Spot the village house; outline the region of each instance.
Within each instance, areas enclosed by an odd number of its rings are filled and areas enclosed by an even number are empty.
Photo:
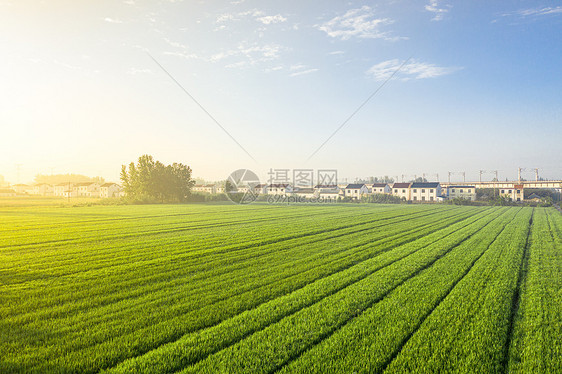
[[[196,185],[191,189],[196,192],[201,192],[205,193],[214,194],[216,193],[216,188],[214,184],[209,184],[205,185]]]
[[[386,183],[374,183],[369,185],[368,186],[372,194],[390,194],[391,192],[391,187]]]
[[[293,193],[300,197],[307,198],[312,198],[316,197],[316,193],[314,188],[296,188]]]
[[[61,197],[65,196],[65,191],[73,190],[72,189],[73,184],[71,183],[59,183],[54,186],[54,195],[57,196],[61,196]]]
[[[402,199],[406,200],[410,200],[410,183],[394,183],[392,186],[391,191],[392,195],[399,197]]]
[[[41,196],[50,196],[54,194],[54,187],[48,184],[44,183],[38,183],[40,184],[35,184],[32,188],[30,194]]]
[[[342,189],[340,188],[336,185],[317,185],[314,187],[315,195],[316,197],[324,199],[327,199],[331,201],[335,201],[340,197],[342,197],[343,193],[342,194]]]
[[[254,193],[258,195],[262,194],[266,194],[267,192],[267,184],[257,184],[254,188]]]
[[[0,197],[15,197],[16,195],[16,191],[12,189],[6,188],[0,188]]]
[[[413,201],[432,202],[436,201],[438,196],[441,196],[441,187],[439,182],[416,182],[411,184],[410,188],[411,200]]]
[[[503,188],[499,190],[499,194],[502,196],[506,196],[511,198],[512,201],[517,202],[522,202],[524,199],[524,188],[523,184],[516,184],[511,188]]]
[[[266,187],[266,193],[270,195],[284,195],[293,193],[293,191],[292,187],[288,184],[271,184]]]
[[[472,201],[476,201],[476,190],[475,186],[465,185],[452,185],[447,187],[446,192],[448,199],[453,199],[458,198],[467,199]]]
[[[72,189],[75,195],[75,196],[82,197],[99,197],[100,184],[93,182],[83,182],[81,183],[77,183],[72,186]]]
[[[17,194],[26,194],[30,192],[28,191],[32,189],[32,187],[26,184],[16,184],[11,186],[11,187],[16,193]]]
[[[120,187],[118,184],[114,183],[105,183],[100,186],[99,192],[99,196],[102,198],[112,198],[119,197],[120,195]]]
[[[369,191],[368,187],[364,184],[348,184],[345,188],[345,197],[350,197],[354,199],[360,199],[362,195],[368,194],[370,192]]]

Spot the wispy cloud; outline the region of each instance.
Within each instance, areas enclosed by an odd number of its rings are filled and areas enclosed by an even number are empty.
[[[345,54],[345,52],[340,50],[336,50],[338,51],[334,51],[327,53],[330,55],[338,55]]]
[[[449,4],[441,5],[439,4],[443,2],[442,1],[436,0],[430,0],[428,4],[426,5],[425,6],[425,10],[434,14],[433,18],[430,20],[435,21],[439,21],[443,19],[445,14],[449,12],[450,8],[453,7]]]
[[[309,69],[292,73],[291,72],[290,77],[293,77],[308,74],[318,71],[320,69],[314,68],[310,69]]]
[[[518,16],[522,18],[531,17],[538,17],[547,15],[558,14],[562,14],[562,6],[558,6],[556,7],[543,7],[535,8],[521,9],[514,12],[504,13],[503,16]]]
[[[315,68],[311,68],[307,65],[303,64],[294,64],[289,67],[289,71],[291,71],[290,75],[288,76],[293,77],[312,73],[317,71],[320,69]]]
[[[282,15],[278,14],[279,15],[269,16],[259,17],[258,16],[257,21],[262,22],[262,23],[267,25],[273,23],[278,23],[287,21],[287,18],[283,17]]]
[[[324,32],[329,36],[333,38],[338,38],[342,40],[347,40],[353,37],[364,38],[379,38],[387,40],[391,40],[406,39],[399,37],[393,37],[387,32],[379,30],[383,26],[391,24],[395,21],[388,18],[377,18],[372,10],[369,6],[364,6],[360,8],[348,10],[344,15],[335,17],[328,21],[315,27]]]
[[[104,20],[105,22],[119,24],[123,23],[123,21],[116,19],[108,17],[105,17]]]
[[[433,78],[450,74],[462,69],[462,67],[440,67],[435,65],[414,60],[412,60],[403,66],[397,75],[402,80]],[[378,81],[383,81],[387,79],[405,62],[398,59],[392,59],[373,65],[366,73]]]
[[[246,18],[250,18],[256,21],[267,25],[277,23],[286,22],[287,18],[280,14],[274,15],[266,15],[263,11],[256,9],[252,9],[241,12],[231,13],[225,13],[221,14],[216,18],[215,23],[221,24],[232,21],[240,21]]]

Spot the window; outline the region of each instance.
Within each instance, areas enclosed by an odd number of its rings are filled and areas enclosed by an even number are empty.
[[[452,189],[453,194],[455,191],[455,189]]]
[[[417,198],[418,197],[414,196],[413,200],[417,200]]]
[[[430,201],[433,201],[434,199],[432,195],[430,198]]]
[[[435,191],[432,189],[430,189],[430,193],[433,193]]]
[[[505,190],[502,189],[501,192],[503,195],[505,192]]]
[[[422,196],[422,201],[425,201],[425,196]]]
[[[510,195],[512,192],[512,190],[509,190]]]
[[[412,191],[415,193],[417,193],[417,190],[415,189]]]
[[[470,193],[471,193],[471,189],[468,189],[467,192]]]
[[[517,194],[520,194],[521,191],[519,190],[517,190]]]
[[[463,189],[460,189],[460,193],[463,193]]]
[[[407,192],[403,189],[402,192],[403,193]]]
[[[423,190],[420,192],[425,193],[425,189],[421,189]]]
[[[393,191],[396,193],[398,193],[398,190],[396,189]]]

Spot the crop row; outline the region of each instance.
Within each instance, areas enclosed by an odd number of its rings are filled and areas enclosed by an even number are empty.
[[[263,300],[264,296],[259,293],[285,292],[289,291],[288,287],[294,287],[295,283],[297,285],[302,284],[314,279],[319,276],[324,276],[332,270],[328,268],[322,271],[322,269],[303,272],[302,274],[308,277],[301,279],[290,279],[287,281],[280,280],[275,289],[270,286],[266,287],[258,292],[258,294],[254,294],[246,292],[245,294],[241,294],[233,301],[236,303],[242,302],[246,304],[250,303],[251,308],[252,303],[256,301]],[[186,306],[195,305],[206,305],[206,304],[198,300],[194,302],[196,300],[188,300],[187,302],[181,303],[182,300],[175,300],[167,300],[171,303],[176,302],[180,305],[175,305],[171,308],[166,308],[162,311],[172,315]],[[344,256],[340,261],[340,263],[333,264],[332,266],[349,266],[349,261],[354,259],[350,251],[349,256]],[[220,301],[216,306],[215,310],[222,312],[222,311],[228,303],[224,304]],[[150,320],[151,316],[147,316],[145,311],[145,313],[138,314],[140,321],[146,320]],[[152,316],[163,317],[157,313],[151,313]],[[181,319],[178,321],[181,328],[183,328]],[[215,318],[216,312],[210,314]],[[292,267],[288,267],[287,271],[292,270]],[[87,326],[91,329],[96,326]],[[291,259],[286,259],[284,260],[291,262]],[[298,251],[294,254],[298,256]],[[134,319],[138,315],[133,315]],[[228,309],[234,311],[237,309]],[[106,315],[105,313],[101,313],[101,315]],[[208,311],[208,307],[213,305],[206,306]],[[224,300],[228,302],[232,300]],[[109,331],[110,335],[113,331]],[[142,322],[146,324],[146,321]],[[55,327],[54,325],[49,327]],[[419,235],[421,234],[415,233]],[[351,256],[351,258],[347,257]]]
[[[520,304],[515,319],[513,338],[509,353],[509,372],[518,373],[562,373],[562,342],[560,338],[562,334],[562,238],[561,234],[562,222],[561,215],[553,209],[537,208],[533,220],[530,240],[528,264],[525,280],[522,285]]]
[[[182,372],[267,372],[278,369],[318,343],[326,339],[373,305],[381,300],[391,291],[433,264],[468,239],[481,230],[486,230],[488,222],[493,221],[491,227],[502,227],[506,218],[502,217],[494,221],[498,214],[492,214],[472,225],[455,231],[441,240],[420,247],[410,255],[385,267],[378,271],[308,307],[304,308],[222,350],[187,368]]]

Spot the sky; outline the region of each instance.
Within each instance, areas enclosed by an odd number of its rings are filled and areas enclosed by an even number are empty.
[[[260,1],[244,0],[216,1],[175,0],[145,1],[52,1],[0,0],[0,173],[10,182],[31,182],[36,174],[78,173],[118,181],[120,167],[147,153],[165,163],[180,162],[191,166],[194,176],[209,180],[224,180],[234,169],[249,168],[265,180],[270,169],[336,169],[340,180],[386,175],[408,179],[425,174],[427,179],[445,181],[462,181],[461,171],[466,173],[466,180],[478,180],[479,170],[485,170],[482,180],[490,180],[497,169],[501,180],[517,178],[517,167],[523,168],[523,178],[532,179],[536,167],[543,178],[562,179],[562,2],[558,1],[330,1]]]

